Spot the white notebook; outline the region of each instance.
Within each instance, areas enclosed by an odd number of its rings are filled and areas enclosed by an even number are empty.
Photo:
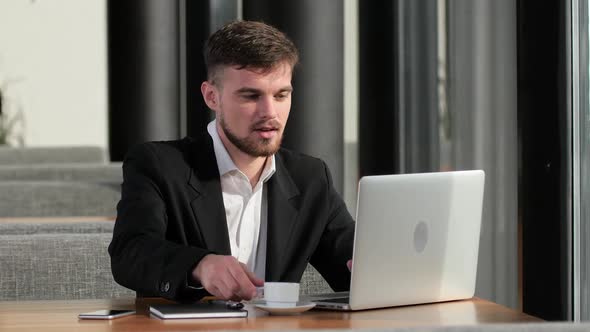
[[[159,318],[164,319],[179,319],[202,318],[222,318],[243,317],[247,317],[248,311],[241,309],[232,309],[223,304],[201,303],[196,303],[192,304],[158,304],[150,306],[150,313]]]

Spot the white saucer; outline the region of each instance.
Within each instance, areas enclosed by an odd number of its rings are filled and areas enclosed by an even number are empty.
[[[271,314],[284,315],[301,313],[311,309],[315,307],[316,303],[310,302],[297,302],[295,306],[285,306],[269,305],[263,301],[259,301],[261,302],[254,303],[255,307],[268,312]]]

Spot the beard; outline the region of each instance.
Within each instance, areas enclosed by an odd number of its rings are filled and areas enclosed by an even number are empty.
[[[232,132],[225,121],[223,116],[220,116],[219,119],[221,127],[225,135],[231,143],[243,152],[253,157],[267,157],[275,154],[280,148],[282,140],[282,132],[277,131],[278,137],[266,139],[266,138],[248,136],[244,138],[240,138]],[[250,132],[254,131],[258,127],[264,125],[264,124],[279,128],[280,126],[277,120],[271,120],[269,124],[267,121],[261,121],[254,124],[249,128]]]

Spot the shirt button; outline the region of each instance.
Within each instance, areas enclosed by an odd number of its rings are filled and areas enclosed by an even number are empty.
[[[168,282],[162,282],[160,285],[160,291],[164,293],[167,293],[170,289],[170,283]]]

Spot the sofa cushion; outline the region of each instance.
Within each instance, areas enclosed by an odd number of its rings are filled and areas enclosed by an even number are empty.
[[[92,163],[103,163],[107,162],[107,156],[105,152],[101,147],[91,146],[77,146],[75,147],[28,147],[24,148],[10,147],[0,147],[0,165],[16,165],[50,163],[69,163],[73,162]]]
[[[65,163],[63,164],[38,164],[16,165],[0,165],[0,181],[72,181],[95,182],[101,182],[122,183],[122,163],[99,164],[93,163]]]
[[[23,235],[9,235],[4,232],[0,237],[0,300],[23,300],[96,299],[127,296],[136,296],[134,292],[116,284],[112,276],[107,248],[112,236],[108,233],[101,232],[91,233],[30,233]]]
[[[301,295],[318,294],[330,293],[334,291],[332,289],[329,285],[316,269],[312,265],[308,264],[300,282],[300,291]]]
[[[15,220],[12,223],[9,217],[6,221],[0,223],[0,235],[32,235],[55,234],[98,234],[96,233],[109,234],[112,238],[112,234],[114,226],[114,221],[103,221],[91,222],[82,220],[78,221],[72,220],[68,222],[57,222],[53,223],[43,222],[19,222]]]
[[[83,216],[116,216],[116,206],[120,198],[120,183],[98,183],[76,182],[36,181],[5,181],[0,183],[0,217],[40,217]]]

